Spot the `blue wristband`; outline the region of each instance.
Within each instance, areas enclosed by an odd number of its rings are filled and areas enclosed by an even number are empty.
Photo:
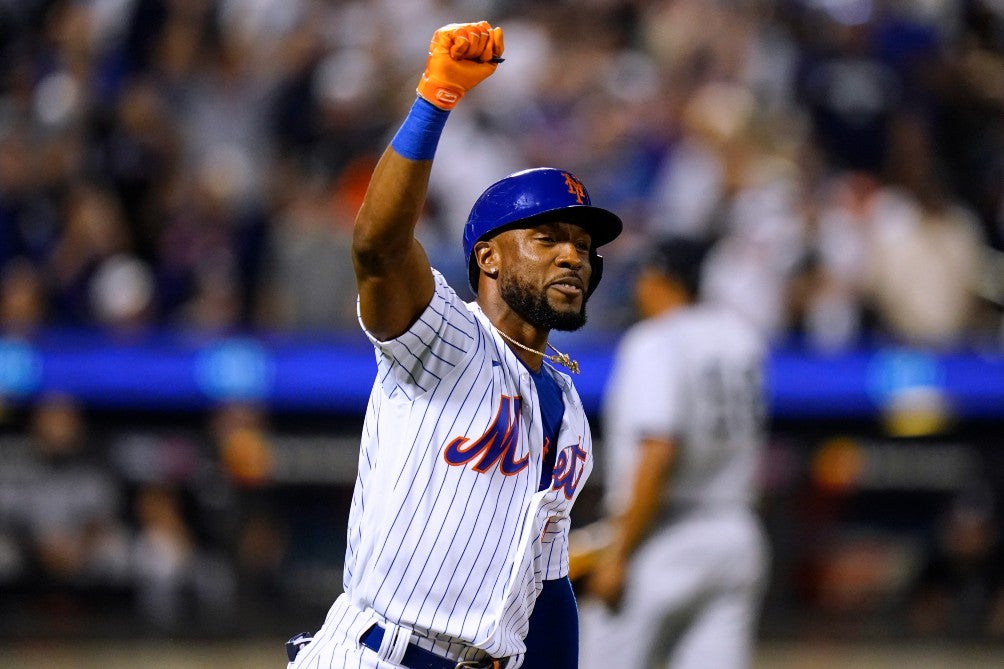
[[[450,111],[439,109],[421,97],[417,98],[404,122],[392,140],[391,145],[395,151],[406,158],[414,160],[431,160],[434,156],[442,132]]]

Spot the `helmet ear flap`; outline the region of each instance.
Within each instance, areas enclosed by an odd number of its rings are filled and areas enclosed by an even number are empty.
[[[475,294],[477,294],[478,288],[478,277],[480,270],[473,256],[469,262],[468,275],[470,285]]]
[[[588,298],[593,292],[598,285],[602,277],[603,271],[603,257],[597,253],[595,249],[590,252],[590,262],[592,270],[588,287],[587,288],[586,297]]]

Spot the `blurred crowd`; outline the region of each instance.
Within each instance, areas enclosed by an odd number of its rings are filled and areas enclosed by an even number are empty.
[[[93,412],[67,395],[42,395],[25,414],[23,429],[0,432],[0,639],[166,636],[182,638],[286,633],[323,615],[341,588],[346,523],[357,454],[357,427],[285,424],[260,406],[236,402],[220,404],[201,416],[147,423]],[[1001,642],[1004,638],[1004,519],[995,482],[1002,458],[997,454],[983,465],[978,447],[914,443],[899,447],[914,462],[939,468],[941,476],[934,488],[902,485],[879,495],[868,487],[839,489],[816,476],[795,479],[792,470],[824,455],[826,440],[817,443],[809,431],[783,449],[784,439],[773,445],[773,483],[768,483],[765,515],[772,529],[777,567],[760,631],[763,635],[871,638],[913,638]],[[984,446],[998,454],[997,442],[988,437]]]
[[[146,429],[121,423],[103,425],[89,417],[81,404],[66,395],[49,395],[33,404],[24,431],[0,436],[0,625],[0,637],[156,633],[213,634],[254,631],[257,620],[280,612],[302,589],[289,582],[304,577],[304,568],[290,562],[289,532],[292,522],[273,478],[272,441],[265,416],[257,406],[224,403],[208,414],[204,426],[193,420],[177,426]],[[306,566],[327,560],[333,573],[339,564],[329,550],[307,551]],[[329,594],[337,585],[311,577],[308,584]],[[302,608],[310,604],[309,596],[296,599]],[[300,541],[311,542],[311,533],[301,533]]]
[[[432,30],[448,22],[486,18],[506,28],[506,63],[455,111],[440,146],[420,235],[435,265],[465,290],[460,232],[472,201],[491,181],[524,167],[546,164],[572,170],[587,184],[595,201],[622,214],[629,232],[607,250],[608,278],[591,303],[592,328],[617,331],[633,320],[626,278],[636,251],[657,236],[677,234],[717,241],[707,283],[711,296],[734,304],[774,339],[834,350],[876,339],[935,348],[1000,347],[1004,230],[1004,6],[993,0],[588,0],[576,2],[508,0],[21,0],[0,2],[0,327],[5,335],[27,337],[44,327],[99,327],[126,335],[164,326],[220,333],[243,329],[301,331],[355,328],[355,296],[348,251],[352,221],[373,165],[409,106]]]

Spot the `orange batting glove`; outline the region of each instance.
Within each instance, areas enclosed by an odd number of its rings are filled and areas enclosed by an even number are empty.
[[[450,24],[436,31],[431,41],[427,65],[416,90],[420,96],[438,108],[445,110],[453,109],[465,93],[493,73],[501,59],[503,48],[503,33],[500,27],[492,28],[486,20],[476,23]]]

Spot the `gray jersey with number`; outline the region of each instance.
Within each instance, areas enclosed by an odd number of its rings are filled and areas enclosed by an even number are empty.
[[[645,437],[676,439],[679,454],[665,501],[668,506],[745,506],[754,499],[756,467],[763,438],[761,382],[764,345],[756,331],[736,314],[709,304],[678,309],[666,315],[641,322],[628,331],[618,348],[613,373],[607,390],[604,409],[604,457],[607,482],[607,506],[612,513],[621,510],[627,499],[637,460],[636,444]]]

